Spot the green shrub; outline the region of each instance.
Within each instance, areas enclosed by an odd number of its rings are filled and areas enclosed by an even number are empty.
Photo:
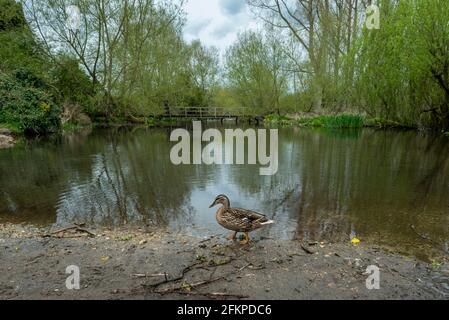
[[[1,123],[0,121],[0,129],[2,128],[7,129],[13,133],[14,134],[20,134],[21,132],[20,128],[19,128],[18,124],[10,123]]]
[[[264,122],[267,124],[272,124],[287,125],[291,125],[293,120],[286,116],[276,114],[272,114],[265,117]]]
[[[13,30],[18,28],[22,28],[26,25],[26,21],[21,4],[13,0],[0,0],[0,6],[3,10],[0,10],[0,31],[8,31]]]
[[[364,126],[364,118],[360,116],[356,115],[346,114],[340,114],[342,115],[332,116],[324,116],[323,119],[324,126],[328,128],[359,128]]]
[[[155,117],[149,117],[146,121],[146,125],[149,126],[155,126],[157,123],[157,121]]]
[[[59,56],[57,61],[50,71],[51,83],[57,89],[56,93],[60,104],[67,103],[77,104],[84,107],[88,108],[91,98],[89,98],[95,94],[95,91],[91,81],[85,72],[80,69],[78,61],[76,59],[63,55]]]
[[[53,103],[52,98],[49,94],[40,89],[28,85],[24,85],[23,79],[9,76],[5,74],[0,74],[0,123],[6,123],[16,127],[23,132],[34,134],[41,134],[59,131],[61,125],[59,117],[60,111],[58,107]],[[22,75],[25,73],[19,73]]]
[[[311,126],[316,127],[322,127],[324,126],[324,122],[322,117],[316,117],[311,120]]]
[[[46,84],[45,80],[38,76],[33,72],[26,68],[22,67],[17,69],[12,72],[12,76],[18,84],[24,87],[32,87],[40,89],[48,89],[48,85]]]
[[[315,119],[311,117],[302,117],[297,120],[298,121],[298,125],[301,126],[312,126],[312,121]]]
[[[364,126],[365,122],[364,118],[362,116],[347,114],[340,114],[342,115],[331,116],[331,115],[311,117],[306,117],[298,119],[298,124],[301,126],[324,127],[327,128],[360,128]]]

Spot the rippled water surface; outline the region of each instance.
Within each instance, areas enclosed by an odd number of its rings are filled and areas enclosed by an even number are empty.
[[[197,165],[177,166],[171,164],[169,156],[173,144],[169,140],[171,129],[134,129],[124,129],[87,131],[63,137],[22,143],[12,149],[0,150],[0,222],[24,222],[36,225],[64,224],[75,222],[106,225],[149,224],[186,229],[206,235],[225,232],[214,221],[214,209],[207,208],[217,194],[223,193],[229,196],[232,205],[260,211],[275,219],[277,223],[271,227],[257,232],[258,236],[289,239],[348,241],[351,234],[368,241],[391,246],[404,252],[423,256],[431,248],[447,253],[449,242],[449,139],[410,131],[356,130],[317,130],[293,128],[279,128],[279,173],[273,177],[259,175],[259,166],[250,165],[218,166]]]

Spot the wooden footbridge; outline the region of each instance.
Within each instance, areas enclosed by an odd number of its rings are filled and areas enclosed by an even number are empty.
[[[234,120],[237,122],[240,120],[252,122],[253,121],[257,123],[263,118],[254,114],[250,109],[246,108],[233,108],[231,109],[219,107],[171,107],[165,106],[163,118],[184,118],[196,120],[219,120],[222,122],[227,119]]]

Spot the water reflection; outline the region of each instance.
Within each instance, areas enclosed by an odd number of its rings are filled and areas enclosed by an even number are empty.
[[[392,246],[411,253],[419,254],[437,245],[437,250],[448,250],[449,226],[449,140],[416,132],[363,130],[348,131],[308,130],[296,128],[279,129],[279,173],[274,176],[259,176],[259,166],[239,165],[208,166],[204,165],[174,166],[169,159],[170,147],[170,129],[133,129],[98,130],[42,141],[29,142],[15,148],[0,151],[0,221],[26,222],[39,225],[65,224],[73,221],[107,225],[136,224],[153,224],[190,229],[196,232],[223,232],[214,222],[214,211],[207,207],[217,194],[224,193],[229,196],[233,205],[258,210],[275,219],[277,224],[258,233],[263,236],[312,240],[348,240],[351,233],[365,239]],[[423,241],[414,230],[432,239],[433,243]]]

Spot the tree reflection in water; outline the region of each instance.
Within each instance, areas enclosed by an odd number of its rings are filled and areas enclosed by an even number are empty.
[[[274,176],[259,176],[259,165],[211,166],[204,165],[174,166],[168,157],[173,143],[169,143],[170,129],[149,129],[136,128],[89,131],[49,140],[26,142],[14,148],[0,151],[0,221],[26,222],[41,225],[69,223],[73,221],[108,225],[139,224],[186,227],[194,224],[207,228],[208,232],[222,232],[214,220],[214,211],[206,208],[218,193],[227,193],[233,205],[260,211],[275,219],[276,225],[261,231],[259,235],[289,239],[338,241],[349,239],[349,233],[354,232],[360,237],[399,247],[408,252],[425,249],[426,245],[409,226],[411,225],[447,250],[449,235],[449,141],[445,138],[419,134],[413,131],[339,130],[334,131],[287,128],[279,130],[279,173]]]

